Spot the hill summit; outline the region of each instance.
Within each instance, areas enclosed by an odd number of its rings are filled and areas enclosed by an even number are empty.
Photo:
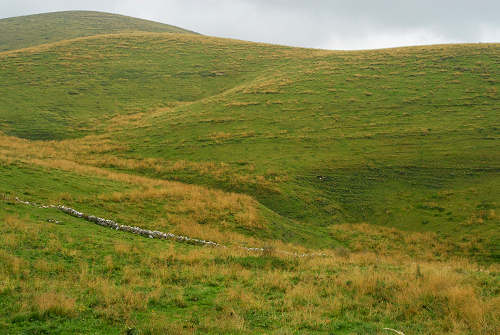
[[[104,34],[131,32],[161,32],[184,33],[195,33],[178,27],[157,22],[115,14],[91,11],[65,11],[8,18],[0,20],[0,52],[5,51],[29,47],[74,38]]]

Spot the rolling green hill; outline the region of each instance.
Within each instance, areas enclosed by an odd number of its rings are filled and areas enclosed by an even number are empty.
[[[34,140],[62,140],[97,134],[122,145],[122,149],[97,159],[100,167],[110,155],[126,160],[156,159],[155,164],[167,165],[179,160],[194,164],[223,164],[217,176],[186,168],[181,170],[143,168],[137,173],[249,194],[285,220],[297,220],[297,225],[326,229],[333,223],[366,222],[419,231],[438,231],[446,235],[479,236],[486,242],[499,221],[482,212],[497,209],[500,157],[498,150],[498,84],[500,47],[496,45],[460,45],[354,52],[328,52],[249,43],[190,35],[136,33],[110,36],[97,36],[24,51],[0,54],[3,65],[0,81],[3,91],[0,101],[0,130],[7,134]],[[117,162],[110,167],[127,168]],[[477,218],[482,224],[469,223]],[[487,242],[492,248],[497,240]]]
[[[60,42],[0,53],[0,288],[1,326],[21,334],[28,331],[100,333],[134,333],[329,334],[382,334],[385,327],[403,330],[407,334],[495,334],[499,329],[499,284],[500,115],[500,44],[442,45],[353,52],[304,49],[185,34],[150,32],[124,24],[124,31],[104,29],[83,38],[61,31]],[[125,224],[219,242],[228,248],[212,248],[144,238],[96,226],[49,208],[38,208],[15,201],[15,197],[41,204],[62,204]],[[311,255],[321,250],[322,256],[294,257],[290,252]],[[240,246],[261,247],[263,251],[248,252]],[[47,24],[61,27],[57,20],[48,18]]]
[[[0,52],[10,50],[18,49],[80,37],[96,35],[137,31],[154,32],[193,33],[193,32],[173,26],[151,21],[120,15],[107,13],[87,11],[67,11],[65,12],[58,12],[0,19]]]

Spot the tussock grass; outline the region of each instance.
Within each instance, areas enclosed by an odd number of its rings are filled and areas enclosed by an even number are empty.
[[[169,242],[137,238],[125,239],[119,234],[110,237],[107,230],[97,234],[76,225],[51,225],[32,219],[16,217],[17,226],[6,225],[2,218],[0,252],[2,293],[4,297],[18,301],[19,305],[9,307],[19,320],[30,311],[38,313],[40,319],[50,323],[53,318],[65,318],[89,328],[93,319],[104,320],[117,329],[132,327],[144,333],[182,329],[191,331],[248,333],[263,332],[280,334],[283,330],[292,332],[299,328],[326,334],[340,326],[354,331],[362,329],[375,334],[385,327],[400,329],[406,333],[495,334],[498,330],[500,301],[494,287],[499,269],[497,265],[483,266],[479,272],[476,265],[465,261],[420,261],[418,267],[403,255],[385,256],[367,251],[351,253],[349,259],[332,253],[327,257],[299,258],[276,254],[259,256],[235,249],[204,248],[175,245]],[[24,226],[39,226],[39,232],[32,241],[24,240],[22,245],[9,247],[3,243],[6,233],[24,236]],[[76,251],[71,258],[62,257],[54,262],[43,259],[44,254],[58,255],[63,249]],[[76,241],[87,233],[92,233],[94,246],[90,248]],[[43,244],[52,241],[44,252],[26,248],[26,243]],[[22,290],[12,290],[15,284]]]
[[[37,294],[34,300],[35,307],[36,311],[42,315],[55,315],[65,317],[70,317],[74,316],[75,312],[75,299],[68,297],[62,293],[49,292],[45,293]]]

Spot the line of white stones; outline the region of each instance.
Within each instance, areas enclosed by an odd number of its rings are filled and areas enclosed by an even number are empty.
[[[139,227],[124,225],[118,223],[112,220],[102,218],[80,212],[72,208],[61,205],[39,205],[35,203],[20,200],[19,197],[15,200],[23,204],[42,208],[54,208],[74,217],[80,218],[104,227],[108,227],[112,229],[123,231],[150,238],[175,240],[181,242],[220,247],[224,247],[224,246],[216,242],[192,238],[186,236],[178,235],[171,233],[165,233],[160,231],[144,229]],[[249,250],[262,250],[259,248],[249,248]]]
[[[138,227],[125,225],[120,224],[112,220],[102,218],[80,212],[72,208],[61,205],[41,205],[31,202],[22,200],[16,197],[16,201],[23,204],[40,208],[54,208],[74,217],[80,218],[104,227],[108,227],[112,229],[123,231],[142,236],[154,239],[165,239],[174,240],[180,242],[217,247],[227,248],[227,246],[211,241],[198,239],[180,235],[153,230],[149,230]],[[279,253],[297,257],[327,256],[326,254],[320,253],[301,254],[280,250],[275,250]],[[238,246],[238,248],[253,252],[264,252],[266,248],[254,247],[250,247]]]

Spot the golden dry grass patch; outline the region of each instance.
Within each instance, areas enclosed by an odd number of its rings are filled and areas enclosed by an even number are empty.
[[[58,292],[47,292],[34,296],[34,305],[37,311],[42,314],[54,314],[60,316],[67,316],[71,317],[76,315],[77,309],[76,303],[76,299],[67,296],[66,294]]]

